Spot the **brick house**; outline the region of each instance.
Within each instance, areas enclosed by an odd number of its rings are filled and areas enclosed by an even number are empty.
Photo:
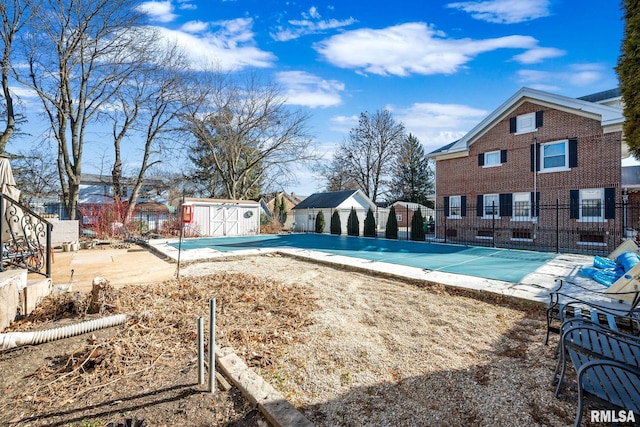
[[[626,216],[620,208],[623,200],[621,160],[626,147],[622,139],[623,118],[619,92],[614,90],[579,98],[572,98],[523,87],[462,138],[429,154],[436,162],[436,237],[445,240],[498,246],[590,252],[594,249],[605,252],[617,246],[624,233]]]
[[[424,221],[428,221],[430,218],[435,218],[435,211],[431,208],[417,203],[401,201],[398,201],[392,204],[395,210],[398,227],[411,227],[414,212],[418,209],[420,210]]]

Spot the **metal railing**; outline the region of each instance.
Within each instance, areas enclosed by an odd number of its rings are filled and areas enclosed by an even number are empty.
[[[0,270],[4,271],[11,267],[26,269],[30,272],[41,274],[49,278],[51,277],[52,249],[51,242],[52,224],[24,205],[0,192],[0,222],[1,226],[0,239],[0,247],[2,251]]]
[[[436,209],[435,233],[434,239],[441,242],[514,249],[520,249],[562,253],[575,253],[597,255],[606,255],[612,251],[625,239],[635,239],[640,228],[640,205],[627,203],[612,204],[605,209],[604,204],[562,204],[557,201],[551,204],[541,204],[531,209],[530,205],[507,210],[509,214],[505,215],[498,206],[483,206],[467,205],[465,209],[447,212],[442,208]]]
[[[613,251],[625,238],[639,241],[640,223],[640,203],[563,204],[557,202],[532,206],[516,204],[501,212],[499,205],[483,206],[468,204],[447,211],[442,207],[434,209],[421,208],[426,240],[434,242],[549,252],[606,255]],[[336,209],[308,209],[303,215],[296,215],[296,231],[314,232],[315,217],[322,210],[327,225]],[[411,240],[411,226],[414,210],[405,206],[395,208],[398,227],[398,240]],[[389,208],[379,208],[374,213],[378,237],[384,237]],[[340,209],[339,212],[344,235],[349,209]],[[357,210],[361,227],[366,210]]]

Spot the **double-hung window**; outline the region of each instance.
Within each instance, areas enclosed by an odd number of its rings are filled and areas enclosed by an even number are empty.
[[[605,221],[609,219],[615,219],[616,213],[616,188],[592,188],[590,189],[570,190],[570,218],[577,219],[578,221],[593,222]]]
[[[499,217],[500,210],[499,199],[499,194],[488,194],[483,196],[484,204],[484,218],[490,218]]]
[[[501,166],[502,164],[507,162],[507,149],[497,150],[488,152],[478,153],[478,165],[485,168],[490,167]]]
[[[569,170],[569,165],[568,140],[561,140],[563,141],[558,141],[541,144],[540,151],[540,172],[552,172]]]
[[[484,153],[484,167],[498,166],[501,164],[500,157],[500,151],[492,151],[494,152],[490,152]]]
[[[604,217],[604,193],[603,189],[582,189],[580,192],[580,219],[587,221],[601,221]]]
[[[513,213],[512,220],[521,221],[526,221],[531,219],[531,193],[527,192],[521,193],[513,193]]]
[[[461,196],[451,196],[449,199],[449,217],[458,218],[462,217],[461,216]]]

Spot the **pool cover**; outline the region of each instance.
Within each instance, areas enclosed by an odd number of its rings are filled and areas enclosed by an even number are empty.
[[[524,277],[555,257],[555,254],[539,252],[423,242],[392,240],[381,238],[369,238],[320,234],[288,234],[284,235],[267,235],[232,237],[185,239],[182,244],[182,250],[209,248],[225,252],[239,250],[273,248],[294,248],[312,250],[333,254],[432,270],[500,280],[517,283]],[[170,245],[177,248],[178,242]]]

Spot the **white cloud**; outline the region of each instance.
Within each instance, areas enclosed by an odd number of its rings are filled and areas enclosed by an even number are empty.
[[[427,153],[431,152],[462,137],[488,115],[487,111],[460,104],[415,103],[408,108],[393,111],[398,120],[404,123],[406,130],[416,136],[423,145]]]
[[[354,69],[358,72],[386,75],[406,76],[412,74],[430,75],[435,74],[453,74],[479,54],[503,48],[518,49],[538,49],[538,41],[532,37],[516,35],[483,40],[461,39],[446,38],[444,33],[435,30],[431,25],[419,23],[407,23],[382,29],[359,29],[336,35],[315,44],[314,47],[329,63],[342,68]]]
[[[25,107],[29,107],[29,110],[42,110],[42,105],[39,97],[35,91],[31,89],[24,86],[10,86],[9,88],[14,101],[20,104]],[[19,104],[15,106],[19,109]]]
[[[565,51],[555,48],[546,48],[540,47],[536,48],[530,49],[521,54],[514,56],[513,59],[520,63],[525,64],[530,64],[539,63],[546,59],[563,56],[567,53]]]
[[[190,33],[196,33],[204,31],[209,28],[209,24],[205,22],[197,20],[195,21],[189,21],[183,24],[180,29],[183,31]]]
[[[182,10],[196,10],[197,8],[198,7],[189,0],[178,0],[178,8]]]
[[[252,20],[243,18],[234,20],[214,22],[209,24],[211,30],[197,35],[180,30],[174,30],[162,27],[154,27],[161,37],[170,42],[174,42],[185,50],[192,65],[195,69],[204,69],[213,65],[219,66],[223,70],[237,70],[249,67],[263,68],[272,66],[276,58],[271,52],[264,51],[255,46]]]
[[[308,14],[303,14],[303,16],[307,15],[308,16],[315,19],[319,19],[321,16],[315,6],[313,6],[309,9]]]
[[[470,14],[475,19],[481,20],[493,23],[502,23],[507,24],[524,22],[548,16],[550,15],[549,4],[549,0],[486,0],[484,1],[470,1],[451,3],[447,5],[447,7],[464,11]]]
[[[299,20],[288,20],[289,27],[278,26],[275,31],[270,33],[271,37],[277,41],[286,41],[298,38],[307,35],[321,33],[328,30],[339,28],[351,25],[357,21],[353,18],[341,20],[333,19],[321,20],[321,16],[316,7],[312,6],[309,11],[301,14],[303,19]]]
[[[304,71],[290,71],[277,73],[276,78],[279,83],[285,88],[285,94],[288,104],[306,106],[311,108],[335,106],[341,103],[340,92],[344,91],[345,87],[343,83],[336,80],[325,80],[320,77]]]
[[[533,70],[520,70],[518,73],[519,81],[524,85],[536,89],[550,91],[558,91],[564,88],[568,85],[580,87],[590,86],[607,79],[605,67],[599,64],[576,64],[569,66],[566,71],[556,72]]]
[[[359,117],[356,115],[349,116],[339,115],[340,116],[335,116],[330,119],[331,126],[329,130],[346,134],[353,128],[357,125],[359,121]]]
[[[174,8],[170,0],[164,1],[148,1],[142,3],[136,7],[137,10],[146,14],[154,21],[159,22],[166,23],[171,22],[178,16],[173,13]]]

